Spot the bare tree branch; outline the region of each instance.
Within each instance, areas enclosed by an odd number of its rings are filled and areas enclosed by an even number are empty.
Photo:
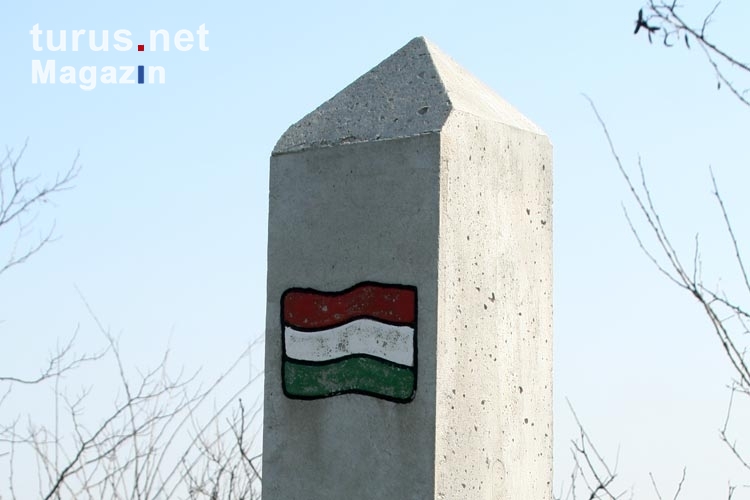
[[[586,488],[585,497],[589,500],[614,500],[622,498],[630,491],[626,489],[618,493],[614,493],[612,489],[617,476],[617,459],[614,468],[610,468],[607,462],[601,455],[585,430],[570,402],[566,399],[569,408],[578,428],[578,438],[571,441],[571,449],[574,465],[570,478],[570,485],[565,496],[561,495],[555,500],[575,500],[579,498],[577,484],[580,479]]]
[[[84,410],[92,389],[85,388],[71,396],[56,384],[55,396],[60,402],[59,422],[55,416],[52,429],[36,423],[30,414],[26,430],[21,432],[16,421],[0,428],[0,443],[9,461],[8,488],[0,485],[0,497],[6,492],[14,499],[17,491],[16,462],[19,450],[32,453],[36,462],[40,498],[51,500],[91,498],[136,499],[157,500],[175,498],[210,500],[242,498],[248,500],[260,499],[260,478],[259,456],[251,457],[249,448],[257,444],[252,428],[258,427],[262,400],[257,398],[249,415],[241,401],[238,413],[229,414],[229,410],[247,389],[262,379],[262,374],[255,375],[227,393],[229,377],[245,362],[255,344],[251,344],[214,382],[205,387],[198,380],[199,370],[174,372],[168,367],[169,349],[154,368],[143,370],[131,370],[121,351],[119,342],[100,321],[82,295],[85,304],[108,344],[108,349],[92,363],[108,363],[118,375],[121,395],[115,398],[113,409],[91,426],[92,417]],[[88,364],[80,363],[69,368],[67,373],[87,368]],[[206,406],[221,396],[222,400],[211,409]],[[58,383],[62,374],[59,369],[53,375]]]
[[[39,251],[46,245],[54,240],[55,223],[46,231],[42,232],[34,242],[25,244],[32,225],[38,216],[43,205],[51,202],[54,196],[73,187],[73,182],[80,173],[79,157],[78,153],[69,168],[56,176],[54,180],[46,183],[40,182],[39,176],[26,176],[22,173],[20,165],[28,144],[28,139],[17,153],[12,148],[6,148],[6,155],[0,158],[0,230],[17,225],[17,233],[12,242],[9,253],[4,263],[0,263],[0,274],[17,265],[25,262]]]
[[[687,48],[691,48],[690,40],[698,44],[710,65],[713,69],[717,80],[717,89],[724,85],[743,105],[750,106],[750,101],[748,97],[749,88],[742,88],[731,80],[730,73],[733,70],[750,82],[750,65],[709,39],[707,31],[721,3],[716,3],[698,26],[687,22],[680,13],[681,6],[674,1],[670,3],[663,0],[649,0],[645,5],[646,13],[641,9],[638,16],[635,33],[639,32],[639,27],[648,27],[647,33],[650,41],[652,32],[662,31],[664,36],[664,46],[673,46],[667,41],[672,39],[676,40],[683,39]]]
[[[72,354],[72,350],[79,331],[78,327],[69,340],[53,354],[49,358],[46,365],[37,376],[31,377],[19,377],[7,375],[0,375],[0,383],[15,383],[29,385],[38,384],[46,380],[54,378],[76,369],[85,363],[95,361],[100,359],[107,353],[107,349],[90,354]]]
[[[638,165],[641,176],[640,190],[633,184],[617,152],[605,123],[591,99],[586,97],[602,129],[618,169],[626,184],[655,244],[656,252],[650,250],[642,234],[636,229],[626,210],[628,224],[640,248],[659,272],[680,288],[686,290],[699,304],[710,322],[724,352],[737,377],[733,384],[729,407],[724,425],[719,436],[741,465],[750,470],[750,460],[744,457],[736,442],[728,437],[727,432],[734,396],[738,393],[750,398],[750,365],[747,358],[748,340],[746,336],[748,329],[746,321],[750,319],[747,307],[740,301],[727,298],[721,290],[711,290],[703,285],[701,275],[701,260],[699,255],[697,235],[692,261],[694,266],[692,270],[684,266],[667,233],[653,201],[652,195],[645,178],[643,165],[639,158]],[[709,169],[714,195],[720,210],[723,224],[726,230],[733,256],[738,266],[739,278],[745,290],[750,293],[750,281],[739,243],[723,199],[718,188],[713,170]],[[684,480],[684,472],[676,494],[680,493]],[[652,481],[657,497],[661,497],[652,476]],[[736,490],[730,486],[729,498]],[[707,26],[714,11],[708,16]],[[670,13],[676,7],[669,5]]]

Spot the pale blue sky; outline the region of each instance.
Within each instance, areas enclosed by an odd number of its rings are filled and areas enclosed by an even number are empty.
[[[640,1],[510,2],[387,1],[363,4],[336,2],[133,1],[117,3],[89,0],[6,2],[0,7],[0,95],[0,144],[18,148],[30,137],[24,165],[48,176],[67,167],[79,149],[84,167],[75,190],[64,194],[38,221],[42,226],[54,217],[61,239],[28,263],[2,276],[0,284],[0,365],[4,371],[34,370],[57,340],[81,325],[82,346],[101,342],[74,287],[79,287],[103,322],[122,335],[125,352],[147,363],[170,341],[178,361],[215,373],[264,330],[268,173],[270,150],[287,127],[417,35],[424,35],[544,129],[554,145],[555,325],[555,484],[566,479],[570,466],[567,442],[575,433],[563,398],[569,397],[603,452],[613,456],[620,446],[620,475],[645,498],[652,498],[647,475],[650,470],[668,487],[678,481],[683,465],[688,467],[685,499],[722,496],[734,468],[716,433],[723,420],[729,376],[718,344],[695,304],[655,273],[638,249],[622,215],[621,201],[630,202],[583,92],[593,98],[610,127],[623,159],[632,167],[642,154],[658,202],[679,247],[690,253],[695,231],[701,231],[709,283],[721,276],[728,287],[735,272],[721,232],[711,227],[719,214],[710,197],[708,166],[712,165],[742,234],[750,238],[746,220],[740,219],[748,185],[747,112],[726,92],[717,92],[712,74],[698,50],[664,49],[631,34]],[[167,52],[33,52],[29,30],[38,22],[41,29],[130,29],[134,43],[144,43],[149,29],[192,30],[205,23],[209,51]],[[55,58],[58,65],[162,65],[166,70],[165,85],[99,85],[88,93],[72,85],[31,85],[31,59]],[[720,9],[713,28],[721,41],[746,50],[750,5],[734,0]],[[712,5],[696,0],[687,14],[696,18]]]

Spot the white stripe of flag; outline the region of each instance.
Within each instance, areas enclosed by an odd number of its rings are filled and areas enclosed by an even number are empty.
[[[414,328],[407,326],[397,326],[368,319],[359,319],[343,325],[316,331],[299,331],[287,325],[284,329],[286,356],[298,360],[319,362],[332,360],[351,354],[366,354],[406,366],[413,366],[414,358]]]

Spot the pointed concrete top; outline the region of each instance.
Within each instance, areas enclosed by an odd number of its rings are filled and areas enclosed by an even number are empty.
[[[543,131],[485,85],[423,37],[417,37],[288,129],[277,142],[272,154],[280,154],[327,146],[407,137],[440,131],[451,113],[457,111],[543,135]]]

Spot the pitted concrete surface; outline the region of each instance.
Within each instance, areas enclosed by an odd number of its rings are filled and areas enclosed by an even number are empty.
[[[352,499],[447,500],[542,500],[551,498],[552,434],[552,148],[547,138],[539,128],[423,38],[418,37],[294,125],[279,140],[272,154],[270,180],[263,486],[264,500],[348,500]],[[353,393],[312,400],[291,399],[283,393],[281,374],[283,342],[280,299],[285,290],[298,287],[335,292],[365,281],[413,286],[418,290],[417,353],[417,387],[414,400],[403,404]]]
[[[312,148],[408,137],[440,131],[452,111],[459,111],[543,135],[541,130],[488,87],[465,70],[425,38],[417,37],[287,130],[276,144],[272,154],[287,153]]]

